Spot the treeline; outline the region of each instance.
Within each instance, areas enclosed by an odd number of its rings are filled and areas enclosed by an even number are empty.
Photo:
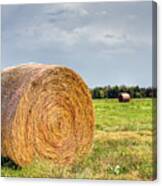
[[[138,86],[129,86],[131,87],[125,86],[107,86],[103,87],[96,87],[93,89],[91,89],[92,98],[94,99],[97,98],[118,98],[119,93],[124,92],[126,92],[130,94],[131,98],[143,98],[156,97],[156,89],[154,89],[150,87],[146,88],[142,88]]]

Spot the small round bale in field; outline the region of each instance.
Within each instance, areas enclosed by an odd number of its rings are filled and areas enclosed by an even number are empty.
[[[2,73],[2,126],[2,150],[1,152],[2,156],[9,158],[19,165],[24,166],[30,163],[38,157],[51,160],[57,164],[70,164],[80,157],[87,153],[91,147],[93,138],[94,124],[94,116],[91,95],[87,86],[80,76],[71,69],[64,67],[55,65],[33,64],[22,65],[4,70]]]
[[[118,98],[119,102],[129,102],[131,97],[130,98],[130,94],[125,92],[123,92],[119,94]]]

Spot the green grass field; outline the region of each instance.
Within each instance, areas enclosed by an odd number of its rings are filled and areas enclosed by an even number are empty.
[[[154,126],[152,126],[152,99],[133,99],[128,103],[119,103],[117,99],[101,99],[93,101],[96,115],[96,126],[93,146],[91,152],[82,160],[71,166],[62,167],[54,165],[50,162],[46,161],[36,161],[31,165],[24,168],[20,168],[13,165],[10,161],[3,163],[1,174],[2,176],[29,177],[46,177],[69,178],[79,178],[102,179],[121,179],[144,180],[152,180],[154,173],[153,152],[152,154],[153,140],[152,135]]]

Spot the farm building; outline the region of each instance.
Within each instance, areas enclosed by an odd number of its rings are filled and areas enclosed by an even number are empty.
[[[129,102],[130,100],[130,94],[125,92],[123,92],[119,94],[118,98],[119,102]]]

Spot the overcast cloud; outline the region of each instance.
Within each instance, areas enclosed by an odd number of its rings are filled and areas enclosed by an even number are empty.
[[[58,64],[67,66],[78,72],[88,84],[91,87],[102,85],[129,85],[152,86],[152,1],[149,2],[122,2],[88,3],[43,4],[39,5],[8,5],[2,6],[2,68],[10,66],[14,66],[18,64],[35,62],[35,63]]]

